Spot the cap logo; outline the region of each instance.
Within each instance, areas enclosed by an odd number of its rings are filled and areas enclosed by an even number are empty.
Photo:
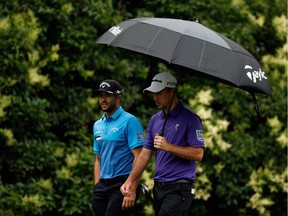
[[[106,82],[102,82],[100,85],[100,88],[110,87],[110,84]]]
[[[172,87],[176,86],[176,83],[174,82],[167,82],[167,86],[171,86]]]
[[[162,80],[159,80],[155,79],[151,81],[154,82],[158,82],[162,83]]]

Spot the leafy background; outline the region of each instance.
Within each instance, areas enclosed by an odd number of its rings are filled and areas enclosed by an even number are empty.
[[[71,215],[93,215],[90,202],[93,184],[92,128],[94,121],[102,115],[97,99],[93,91],[103,79],[110,78],[117,79],[125,88],[123,108],[137,116],[146,127],[151,114],[157,111],[151,96],[142,94],[142,90],[149,85],[150,80],[156,73],[167,70],[174,74],[179,81],[179,94],[184,103],[199,114],[203,120],[206,147],[204,159],[198,163],[197,173],[196,196],[192,204],[191,215],[251,215],[276,216],[287,215],[287,73],[286,66],[287,44],[286,35],[287,19],[286,2],[279,0],[218,0],[210,1],[180,0],[176,1],[168,0],[141,1],[83,0],[72,1],[64,0],[12,0],[0,2],[0,129],[0,216],[33,215],[54,216]],[[146,16],[153,17],[165,17],[192,20],[199,19],[201,23],[241,44],[258,59],[269,78],[272,91],[272,97],[257,95],[261,117],[257,119],[252,100],[249,94],[238,89],[195,77],[182,71],[173,70],[169,65],[152,58],[120,49],[95,44],[95,40],[112,26],[127,19]],[[152,215],[151,194],[140,197],[134,215]],[[143,175],[143,181],[152,189],[154,162],[152,161]]]

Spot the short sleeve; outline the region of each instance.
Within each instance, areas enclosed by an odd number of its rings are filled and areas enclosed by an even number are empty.
[[[95,155],[99,155],[99,144],[97,139],[99,139],[99,135],[97,135],[96,124],[96,122],[93,126],[93,152]]]
[[[197,147],[205,147],[204,142],[204,138],[202,126],[202,122],[199,116],[195,114],[194,114],[192,118],[188,127],[189,134],[188,132],[187,135],[187,140],[190,146]]]
[[[141,122],[140,121],[140,120],[133,116],[134,117],[129,118],[128,124],[127,125],[128,143],[130,149],[132,150],[140,146],[143,146],[144,144],[144,130]]]

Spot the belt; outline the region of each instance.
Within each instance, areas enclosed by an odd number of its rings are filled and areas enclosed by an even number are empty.
[[[114,178],[108,179],[100,179],[100,182],[106,184],[110,184],[126,180],[128,177],[129,176],[119,176]]]
[[[194,184],[194,180],[192,179],[178,179],[178,180],[166,182],[161,182],[154,180],[154,184],[158,186],[163,186],[176,184],[183,183],[187,183]]]

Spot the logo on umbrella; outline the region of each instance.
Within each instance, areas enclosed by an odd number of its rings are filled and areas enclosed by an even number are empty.
[[[120,28],[120,26],[114,26],[110,28],[109,31],[115,36],[116,36],[122,32],[123,28]]]
[[[260,67],[258,71],[256,70],[252,71],[252,72],[250,71],[246,73],[250,80],[251,80],[255,83],[257,82],[257,78],[259,81],[262,81],[262,79],[267,79],[266,75],[265,77],[265,72],[261,70],[261,69]],[[249,65],[245,65],[245,69],[253,70],[253,68]]]

